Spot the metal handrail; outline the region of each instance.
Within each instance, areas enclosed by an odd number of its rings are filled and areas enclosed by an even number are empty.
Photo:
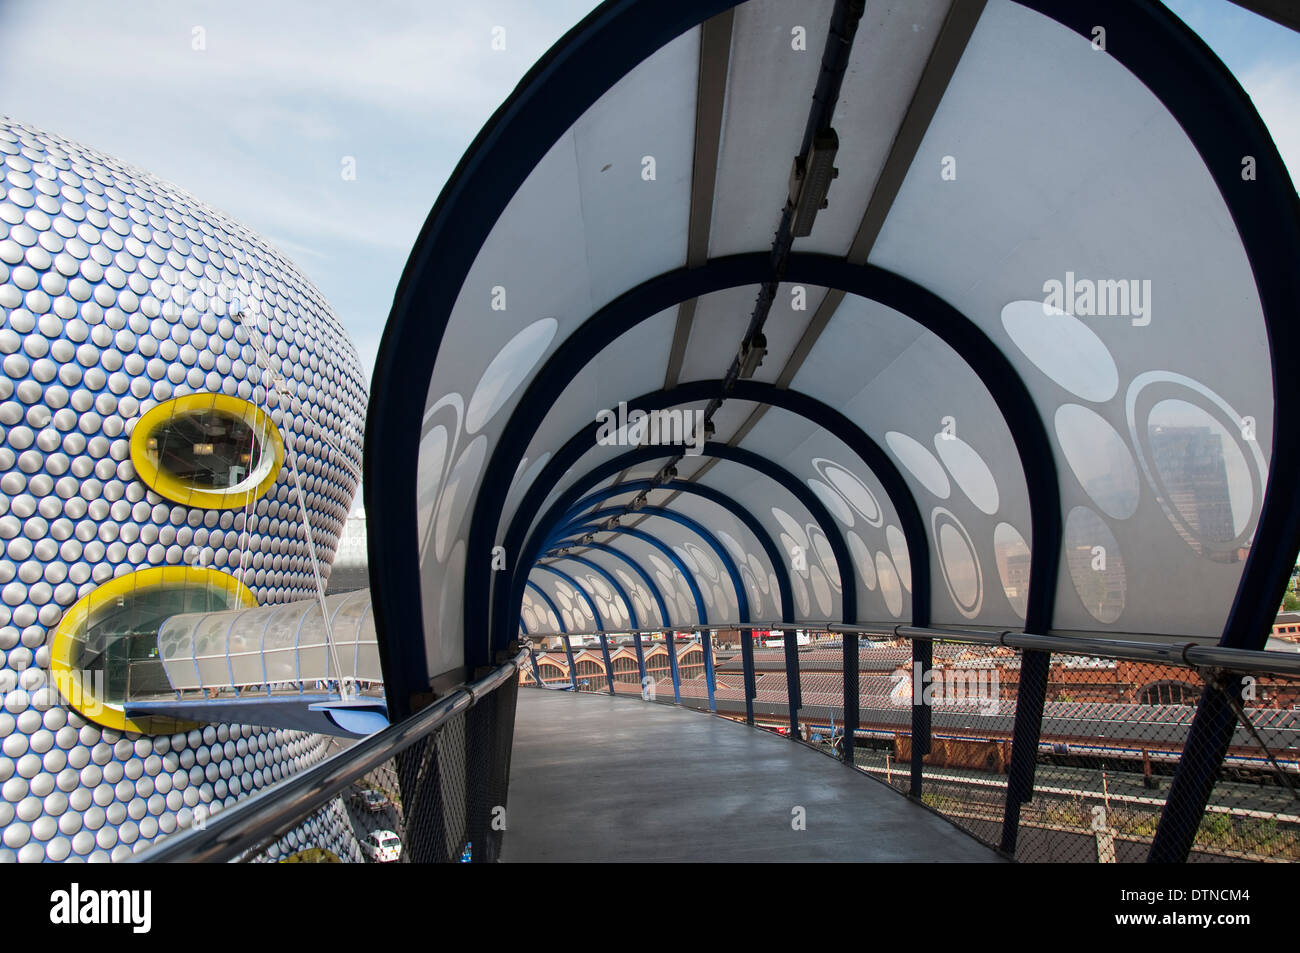
[[[158,845],[129,858],[134,863],[224,862],[279,838],[355,781],[422,739],[456,715],[471,708],[515,675],[528,654],[524,650],[479,680],[459,687],[412,717],[380,731],[320,763],[211,816],[200,828],[195,826],[166,838]]]
[[[1159,641],[1127,633],[1117,633],[1121,638],[1066,634],[1032,634],[1013,630],[924,627],[890,623],[852,624],[817,622],[748,622],[619,630],[615,632],[534,633],[522,638],[536,643],[552,638],[626,635],[729,630],[799,630],[896,638],[941,640],[1051,652],[1055,654],[1088,655],[1133,661],[1162,662],[1197,667],[1215,667],[1231,671],[1300,675],[1300,653],[1229,648],[1192,641]]]
[[[897,637],[954,641],[1050,652],[1054,654],[1087,655],[1145,662],[1163,662],[1198,667],[1210,666],[1233,671],[1294,675],[1300,675],[1300,653],[1228,648],[1191,642],[1162,642],[1067,635],[1042,635],[1011,631],[997,631],[898,625],[892,631]],[[825,627],[830,632],[879,634],[879,627],[832,624]]]

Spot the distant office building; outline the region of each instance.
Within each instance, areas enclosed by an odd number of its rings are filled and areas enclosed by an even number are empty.
[[[130,708],[130,688],[144,679],[169,691],[160,663],[158,629],[169,616],[302,601],[317,592],[306,535],[326,573],[359,480],[366,383],[353,347],[322,295],[284,258],[255,234],[166,182],[77,144],[18,122],[0,120],[0,171],[9,185],[0,203],[0,484],[5,514],[0,520],[0,861],[118,860],[322,759],[329,740],[315,733],[194,717],[185,722],[142,716]],[[360,859],[340,807],[295,834],[293,842]],[[195,636],[192,657],[230,662],[231,647],[225,627]]]
[[[1221,436],[1206,427],[1164,427],[1151,427],[1149,435],[1154,465],[1168,494],[1168,502],[1181,517],[1183,523],[1175,528],[1196,552],[1203,552],[1206,543],[1224,543],[1232,541],[1237,535],[1234,525],[1228,476]],[[1224,553],[1219,558],[1232,559]]]

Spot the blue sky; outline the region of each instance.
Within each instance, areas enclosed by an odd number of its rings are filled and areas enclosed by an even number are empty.
[[[1240,81],[1267,125],[1295,181],[1300,181],[1300,35],[1224,0],[1166,0],[1166,5],[1203,38]]]
[[[291,258],[324,294],[352,336],[366,370],[370,370],[397,283],[414,239],[446,179],[478,130],[536,60],[595,5],[593,0],[477,0],[473,3],[383,0],[315,0],[310,4],[242,0],[0,0],[0,113],[81,142],[169,180],[257,231]],[[356,158],[356,179],[346,182],[341,173],[344,156]],[[505,27],[505,50],[492,50],[493,27]],[[201,27],[205,49],[195,50],[195,28]]]
[[[247,0],[0,0],[0,112],[82,142],[168,179],[258,231],[297,263],[326,296],[356,342],[364,367],[371,368],[394,290],[411,245],[446,178],[478,130],[535,60],[594,6],[593,0],[478,0],[471,4],[441,0],[368,0],[360,17],[355,0],[289,4]],[[1294,174],[1300,170],[1300,36],[1223,0],[1169,0],[1169,6],[1205,38],[1250,92]],[[341,171],[345,156],[356,158],[356,181],[344,181]],[[505,50],[492,49],[493,27],[504,27]],[[195,50],[196,28],[201,28],[204,49]]]

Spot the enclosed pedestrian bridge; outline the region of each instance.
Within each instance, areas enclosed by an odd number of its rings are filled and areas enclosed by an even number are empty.
[[[1300,544],[1297,434],[1300,381],[1286,366],[1300,347],[1300,220],[1296,192],[1268,132],[1236,79],[1196,35],[1153,0],[917,0],[913,3],[611,0],[594,10],[536,64],[472,143],[429,214],[397,289],[372,382],[364,477],[374,623],[390,727],[302,783],[295,805],[322,804],[352,778],[391,771],[410,859],[1275,859],[1295,852],[1294,745],[1296,654],[1264,649]],[[999,678],[994,705],[959,710],[909,690],[958,665]],[[216,829],[260,845],[279,823],[268,800],[254,811],[233,808],[186,848],[208,857]],[[800,840],[796,807],[825,824]],[[205,646],[204,621],[173,644]],[[508,798],[508,834],[491,823]],[[256,671],[258,651],[230,653]],[[684,672],[686,638],[699,656]]]
[[[101,723],[116,720],[122,729],[169,731],[175,724],[231,721],[346,736],[365,736],[388,725],[369,591],[361,590],[279,605],[255,606],[248,591],[223,574],[198,574],[198,582],[189,567],[164,568],[126,575],[103,587],[66,615],[55,636],[55,684],[83,715]]]

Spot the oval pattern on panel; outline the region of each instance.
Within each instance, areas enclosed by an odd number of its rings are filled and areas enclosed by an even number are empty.
[[[1127,519],[1136,511],[1139,501],[1140,485],[1137,465],[1123,437],[1102,417],[1094,411],[1077,404],[1064,404],[1057,409],[1054,420],[1058,442],[1071,470],[1095,505],[1106,515],[1116,519]]]
[[[1138,375],[1127,392],[1126,407],[1130,431],[1136,443],[1143,473],[1174,530],[1196,553],[1216,561],[1240,562],[1248,553],[1269,472],[1251,418],[1239,415],[1224,399],[1203,384],[1182,375],[1158,371]]]
[[[906,539],[902,531],[897,526],[891,525],[886,528],[886,536],[896,573],[904,588],[910,593],[912,587],[912,581],[910,557]]]
[[[875,559],[875,566],[881,593],[884,598],[887,609],[894,618],[901,617],[903,602],[902,588],[895,568],[889,557],[883,552],[877,552]]]
[[[867,589],[874,591],[877,584],[877,577],[873,558],[869,549],[861,538],[854,532],[848,532],[845,537],[856,567]]]
[[[991,470],[977,451],[957,436],[940,433],[935,436],[935,447],[941,460],[959,487],[975,506],[987,515],[996,514],[1000,504],[998,487]]]
[[[466,433],[475,434],[492,419],[540,360],[556,333],[558,322],[552,318],[544,318],[525,327],[506,343],[485,369],[467,407],[465,418]]]
[[[881,507],[874,493],[850,470],[834,461],[824,458],[814,458],[813,463],[829,485],[839,493],[856,513],[870,525],[879,527],[883,519]]]
[[[1112,399],[1118,390],[1119,378],[1115,361],[1104,343],[1084,322],[1038,300],[1022,300],[1009,303],[1002,310],[1002,324],[1008,335],[1028,360],[1054,382],[1075,396],[1093,402],[1102,402]]]
[[[815,479],[807,479],[807,483],[814,493],[836,519],[850,529],[854,524],[854,515],[846,500],[826,483]]]
[[[979,615],[982,604],[983,590],[982,572],[973,542],[965,528],[950,511],[938,506],[931,514],[931,526],[941,570],[949,595],[958,611],[969,620]]]
[[[933,453],[917,440],[901,432],[889,431],[886,435],[886,441],[890,449],[906,470],[927,490],[940,499],[946,499],[950,496],[951,488],[945,469]]]
[[[1023,536],[1010,523],[999,523],[994,529],[994,552],[1001,585],[1013,610],[1021,620],[1026,619],[1030,569],[1031,551]]]

